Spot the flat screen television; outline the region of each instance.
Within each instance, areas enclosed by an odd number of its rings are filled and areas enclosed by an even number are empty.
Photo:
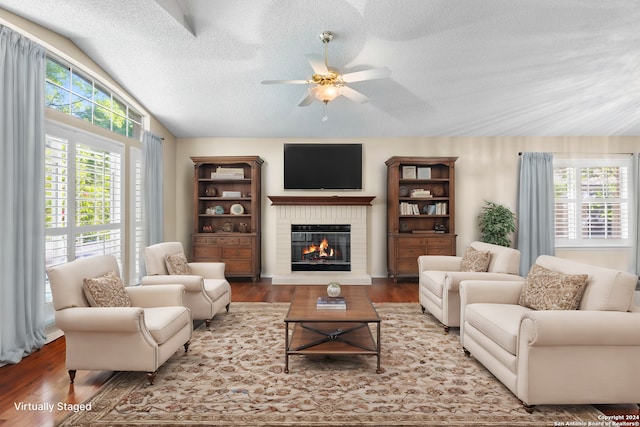
[[[286,143],[284,147],[284,188],[292,190],[362,190],[362,144],[336,144],[314,143]]]

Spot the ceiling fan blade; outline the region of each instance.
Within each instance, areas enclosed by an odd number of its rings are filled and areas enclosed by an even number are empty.
[[[314,98],[314,97],[308,90],[304,98],[299,102],[298,106],[301,107],[307,106],[311,104],[313,102]]]
[[[265,80],[260,83],[264,84],[310,84],[310,82],[306,80]]]
[[[357,103],[365,103],[369,101],[369,98],[363,94],[353,89],[346,86],[341,87],[341,95],[342,95]]]
[[[324,75],[329,74],[329,71],[324,61],[324,57],[322,55],[314,54],[305,54],[305,56],[309,62],[315,74]]]
[[[390,77],[391,71],[385,67],[378,68],[343,74],[342,77],[343,81],[347,83],[362,81],[368,80],[379,79]]]

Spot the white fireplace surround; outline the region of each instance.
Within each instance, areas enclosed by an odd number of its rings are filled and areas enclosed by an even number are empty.
[[[371,277],[368,273],[367,218],[369,203],[347,204],[349,200],[353,201],[354,197],[346,197],[344,202],[341,197],[327,198],[317,198],[317,203],[323,204],[314,204],[314,197],[302,197],[293,203],[279,203],[277,196],[270,196],[276,211],[276,224],[275,273],[272,279],[272,284],[321,285],[334,281],[348,285],[368,285],[372,284]],[[311,224],[347,224],[351,226],[351,271],[291,271],[291,228],[292,224],[306,225]],[[289,202],[296,198],[286,197]],[[373,197],[365,197],[369,202]]]

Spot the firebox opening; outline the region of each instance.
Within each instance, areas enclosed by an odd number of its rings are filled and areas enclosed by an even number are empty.
[[[350,241],[351,225],[323,224],[313,224],[309,225],[291,225],[291,271],[351,271],[351,246]]]

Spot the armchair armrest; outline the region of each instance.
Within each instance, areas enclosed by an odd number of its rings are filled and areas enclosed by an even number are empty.
[[[474,303],[491,303],[514,304],[518,304],[521,292],[525,282],[522,278],[521,280],[490,281],[472,280],[465,280],[460,283],[459,287],[462,306]]]
[[[445,280],[445,285],[449,290],[458,291],[460,282],[467,280],[494,281],[510,281],[519,280],[523,279],[519,275],[504,273],[480,272],[465,272],[451,271],[446,273]]]
[[[542,311],[531,311],[522,316],[520,328],[520,339],[533,346],[640,346],[640,313],[608,311],[556,310],[546,310]]]
[[[225,263],[221,262],[192,262],[188,264],[190,268],[193,275],[197,275],[202,277],[206,279],[225,279]]]
[[[418,261],[419,273],[429,270],[442,271],[459,271],[462,258],[457,256],[433,255],[423,255],[418,257]]]
[[[58,327],[66,333],[73,332],[137,332],[145,328],[142,308],[138,307],[74,307],[55,312],[55,322]]]
[[[141,281],[142,286],[155,285],[161,285],[176,284],[183,285],[187,292],[203,292],[204,288],[203,277],[196,275],[153,275],[151,276],[144,276]]]
[[[185,286],[178,284],[165,284],[161,285],[139,286],[125,288],[130,298],[132,305],[139,307],[145,308],[169,306],[180,306],[184,305],[183,301],[185,290]]]

